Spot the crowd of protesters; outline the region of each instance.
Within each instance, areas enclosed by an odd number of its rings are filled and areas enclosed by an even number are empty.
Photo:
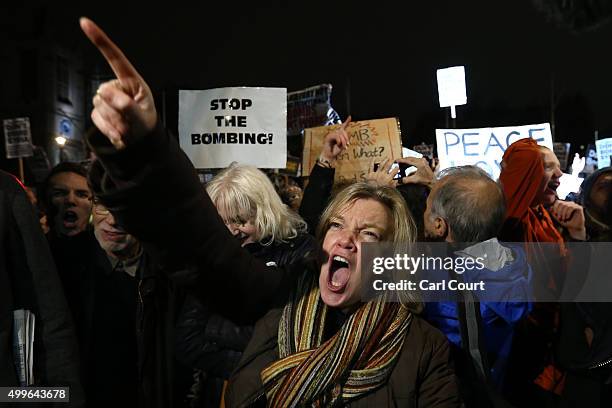
[[[323,149],[303,189],[295,182],[278,191],[265,173],[253,167],[233,163],[204,186],[174,137],[161,126],[149,87],[117,46],[89,19],[81,19],[82,30],[108,61],[117,78],[98,87],[91,116],[96,129],[87,140],[97,159],[87,168],[77,163],[62,163],[53,168],[39,191],[38,212],[32,208],[22,185],[8,174],[1,174],[3,263],[1,267],[0,386],[17,386],[12,345],[11,310],[24,307],[38,314],[35,386],[71,386],[71,406],[214,407],[272,406],[523,407],[606,407],[612,404],[612,303],[537,302],[514,294],[528,292],[533,281],[545,281],[540,287],[555,294],[574,284],[572,264],[583,260],[569,242],[612,242],[612,168],[602,168],[583,182],[579,203],[558,199],[556,192],[563,171],[554,153],[531,139],[519,139],[505,150],[498,182],[476,166],[459,166],[440,172],[427,159],[399,158],[395,161],[416,167],[416,173],[397,179],[398,170],[385,161],[362,182],[334,185],[336,161],[349,143],[347,128],[351,118],[325,136]],[[464,255],[489,254],[480,276],[495,277],[495,301],[479,300],[476,293],[464,290],[457,301],[423,302],[419,297],[404,293],[394,302],[385,295],[363,299],[362,244],[387,242],[399,246],[421,241],[457,244]]]

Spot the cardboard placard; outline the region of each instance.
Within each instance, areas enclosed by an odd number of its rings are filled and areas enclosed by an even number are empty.
[[[384,118],[386,119],[369,120],[350,123],[347,128],[350,144],[346,150],[339,155],[335,173],[335,181],[365,181],[367,174],[373,171],[374,163],[379,163],[386,159],[395,159],[402,157],[401,135],[398,118]],[[335,125],[304,129],[305,140],[302,163],[304,176],[308,176],[322,150],[325,137],[330,131],[337,129],[341,125]]]

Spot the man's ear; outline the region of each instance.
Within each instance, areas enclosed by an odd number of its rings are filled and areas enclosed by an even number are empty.
[[[433,224],[436,237],[438,237],[445,240],[448,236],[449,234],[449,230],[447,222],[442,218],[440,217],[435,217]]]

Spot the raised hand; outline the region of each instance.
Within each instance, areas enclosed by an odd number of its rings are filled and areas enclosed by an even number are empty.
[[[102,54],[115,74],[116,79],[103,83],[98,89],[93,99],[94,108],[91,114],[91,118],[96,126],[110,141],[118,150],[123,149],[128,145],[132,144],[149,133],[155,128],[157,121],[157,115],[152,94],[148,85],[117,46],[110,39],[93,21],[83,17],[80,21],[81,29]]]
[[[332,167],[340,153],[345,150],[349,143],[349,137],[346,130],[351,121],[350,115],[342,124],[339,128],[330,132],[326,135],[322,151],[319,157],[319,162],[327,166]]]
[[[366,178],[367,178],[368,182],[384,186],[394,187],[398,184],[394,177],[399,173],[400,169],[399,167],[392,168],[394,163],[391,159],[387,158],[380,164],[377,170],[369,173]]]
[[[586,240],[585,216],[584,215],[583,207],[573,202],[560,200],[556,200],[551,209],[551,213],[563,227],[567,229],[571,237],[578,240]]]
[[[400,184],[422,184],[431,187],[435,181],[434,174],[428,162],[425,158],[406,157],[404,158],[397,158],[396,162],[414,166],[417,168],[417,171],[412,174],[408,176],[402,177]]]

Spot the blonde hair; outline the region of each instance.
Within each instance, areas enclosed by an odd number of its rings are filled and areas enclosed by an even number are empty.
[[[260,244],[267,246],[273,243],[285,242],[296,237],[298,233],[306,231],[306,223],[300,216],[288,208],[281,200],[268,177],[260,170],[252,166],[233,164],[220,172],[207,184],[206,189],[219,213],[229,217],[225,222],[234,223],[244,223],[250,220],[257,230],[257,238]]]
[[[403,197],[395,188],[371,184],[364,182],[357,182],[349,185],[337,193],[322,214],[317,231],[317,239],[322,243],[334,217],[359,199],[372,199],[382,204],[389,212],[392,225],[387,228],[384,236],[380,241],[392,243],[396,254],[406,250],[409,244],[415,242],[417,235],[416,225],[409,209]],[[417,295],[409,291],[398,291],[397,296],[399,301],[412,312],[419,313],[424,309],[422,303]],[[399,282],[398,274],[393,277]]]
[[[416,225],[404,199],[398,191],[394,188],[366,183],[367,182],[357,182],[349,185],[337,193],[337,194],[324,211],[321,217],[317,231],[317,236],[321,243],[330,225],[331,219],[338,214],[340,211],[359,199],[372,199],[380,203],[388,209],[393,223],[390,229],[392,236],[385,236],[382,241],[388,241],[398,244],[404,244],[414,242],[417,235]]]

